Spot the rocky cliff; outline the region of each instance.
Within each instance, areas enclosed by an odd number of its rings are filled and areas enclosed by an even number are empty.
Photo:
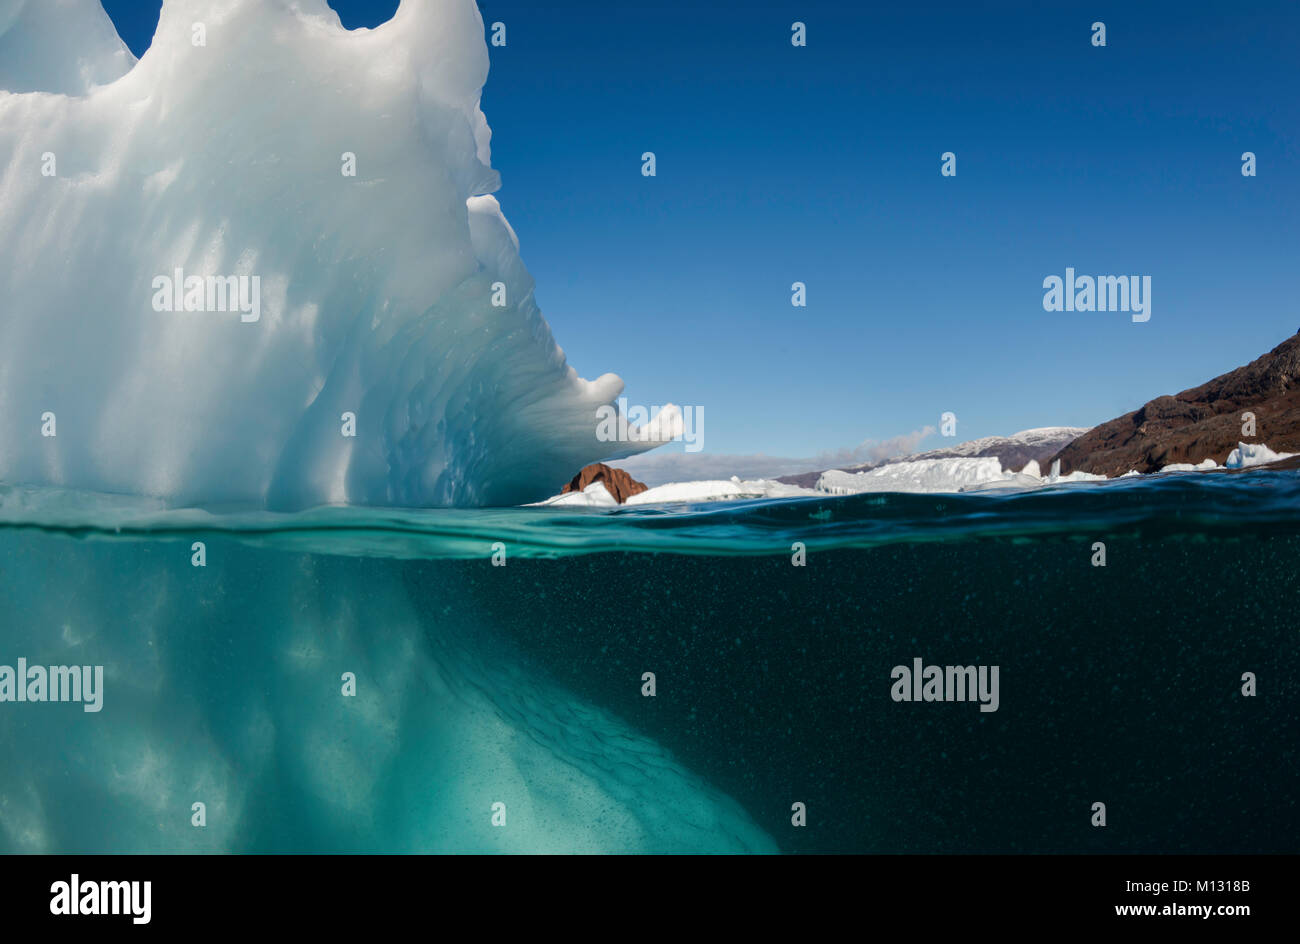
[[[1061,459],[1062,472],[1083,471],[1115,477],[1133,469],[1147,474],[1175,462],[1197,463],[1209,457],[1222,465],[1239,442],[1264,443],[1277,452],[1300,452],[1300,331],[1268,353],[1246,365],[1179,394],[1156,397],[1137,410],[1100,425],[1065,446],[1054,458]],[[1254,416],[1253,436],[1250,430],[1248,412]]]

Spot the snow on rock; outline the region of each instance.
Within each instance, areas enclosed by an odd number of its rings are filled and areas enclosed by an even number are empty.
[[[598,463],[583,467],[561,490],[561,494],[565,494],[583,491],[593,484],[600,483],[615,502],[624,502],[629,497],[646,490],[647,486],[633,478],[625,470],[613,468],[602,463]]]
[[[135,65],[94,0],[0,0],[0,259],[0,481],[162,497],[170,502],[236,502],[285,510],[329,502],[414,505],[515,504],[540,498],[587,463],[644,452],[677,426],[677,410],[618,444],[600,441],[597,410],[612,405],[624,386],[614,373],[585,381],[569,367],[538,307],[517,240],[493,195],[500,181],[490,165],[490,131],[478,103],[489,65],[482,19],[474,1],[402,2],[392,20],[372,30],[346,31],[324,0],[166,0],[151,48]],[[204,23],[206,45],[192,43],[194,23]]]
[[[1065,427],[1039,427],[1020,431],[1009,436],[989,436],[927,451],[910,456],[902,457],[901,461],[912,461],[935,458],[981,457],[1007,451],[1009,447],[1018,447],[1028,450],[1043,448],[1055,451],[1087,432],[1089,428]]]

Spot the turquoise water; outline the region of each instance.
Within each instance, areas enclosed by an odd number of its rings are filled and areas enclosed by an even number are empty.
[[[0,487],[0,664],[104,665],[103,710],[89,714],[74,704],[0,703],[0,851],[562,851],[1165,852],[1297,851],[1297,570],[1300,565],[1300,476],[1295,471],[1152,477],[1015,494],[875,495],[593,511],[568,509],[396,510],[325,508],[289,515],[231,509],[170,509],[136,498]],[[913,662],[1000,667],[999,709],[982,713],[974,702],[899,702],[891,698],[891,669]],[[1091,825],[1095,802],[1106,804],[1106,826]],[[1257,695],[1241,694],[1245,672],[1255,673]],[[806,805],[806,826],[791,823],[795,803]],[[792,564],[795,542],[805,545],[805,565]]]

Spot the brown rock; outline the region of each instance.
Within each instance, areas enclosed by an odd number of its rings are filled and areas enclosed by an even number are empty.
[[[1115,477],[1133,469],[1145,473],[1157,471],[1166,464],[1177,462],[1198,463],[1208,457],[1221,464],[1240,441],[1262,443],[1279,452],[1300,452],[1300,332],[1253,362],[1174,396],[1156,397],[1138,410],[1104,423],[1064,447],[1055,457],[1061,461],[1062,472],[1083,471]],[[1256,436],[1246,436],[1242,433],[1244,411],[1256,414]]]
[[[601,482],[618,503],[622,504],[631,496],[647,491],[646,485],[634,479],[622,469],[613,468],[601,463],[585,466],[562,490],[561,495],[573,491],[582,491],[595,482]]]

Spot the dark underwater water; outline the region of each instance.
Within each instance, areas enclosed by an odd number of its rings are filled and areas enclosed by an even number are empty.
[[[0,704],[0,851],[428,851],[1224,853],[1298,851],[1300,475],[1292,471],[1168,476],[1014,494],[880,495],[598,511],[321,509],[296,515],[166,509],[131,499],[0,489],[0,663],[104,664],[104,709],[91,715],[69,704]],[[975,702],[895,702],[890,671],[917,658],[926,664],[999,666],[999,709],[982,713]],[[340,693],[342,672],[356,675],[357,695]],[[192,567],[193,541],[205,544],[205,567]],[[206,804],[206,825],[191,822],[193,801]],[[792,825],[793,803],[806,804],[806,825]],[[1106,826],[1092,826],[1095,802],[1106,804]],[[1257,695],[1241,694],[1245,672],[1255,673]],[[642,695],[644,672],[655,673],[656,695]],[[1105,543],[1106,566],[1093,566],[1095,542]],[[792,565],[794,543],[806,545],[805,565]]]

